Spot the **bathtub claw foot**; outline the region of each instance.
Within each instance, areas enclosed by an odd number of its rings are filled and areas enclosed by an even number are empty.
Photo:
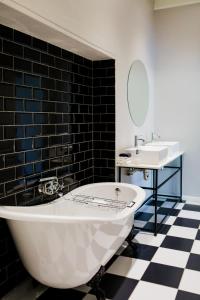
[[[133,241],[132,241],[134,237],[134,228],[133,226],[127,238],[126,239],[126,240],[130,246],[131,245],[133,244]]]
[[[98,289],[94,289],[95,297],[96,295],[97,300],[106,300],[105,294],[103,290],[100,288],[96,288]]]
[[[126,241],[127,241],[129,246],[131,247],[134,252],[138,251],[137,250],[137,244],[133,242],[134,237],[135,235],[134,230],[134,226],[126,239]]]
[[[101,268],[99,270],[94,276],[87,284],[88,286],[92,287],[92,288],[97,299],[98,300],[104,300],[106,299],[105,294],[103,290],[103,289],[100,288],[100,283],[102,278],[105,273],[105,267],[101,266]]]

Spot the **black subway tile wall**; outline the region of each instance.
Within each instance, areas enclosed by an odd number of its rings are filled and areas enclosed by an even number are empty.
[[[60,181],[65,184],[65,193],[80,185],[100,181],[114,181],[115,117],[115,71],[114,60],[100,61],[94,62],[30,36],[7,27],[0,25],[0,72],[0,205],[34,205],[54,200],[38,193],[39,178],[50,176],[58,176]],[[17,253],[5,221],[0,218],[0,297],[20,281],[26,274]]]
[[[93,138],[94,160],[94,182],[115,181],[115,114],[115,64],[114,60],[108,60],[104,61],[97,61],[93,62]]]

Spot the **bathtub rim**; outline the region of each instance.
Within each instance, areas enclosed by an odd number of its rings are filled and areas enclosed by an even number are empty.
[[[88,187],[92,185],[105,186],[115,185],[127,187],[135,191],[136,195],[134,199],[131,199],[136,203],[130,208],[126,208],[119,212],[113,215],[109,216],[96,216],[94,217],[89,215],[87,216],[52,215],[48,215],[37,212],[23,212],[24,207],[27,211],[28,206],[0,206],[0,217],[9,220],[31,222],[47,222],[62,223],[93,222],[91,223],[98,222],[102,222],[115,221],[120,220],[126,217],[131,213],[135,212],[142,204],[145,198],[145,191],[141,188],[135,185],[126,183],[108,182],[103,183],[94,183],[85,185],[77,188],[72,191],[73,193]],[[62,197],[61,197],[51,202],[45,204],[41,204],[33,206],[30,206],[30,210],[34,207],[47,207],[62,201],[68,201]],[[65,196],[68,194],[64,195]]]

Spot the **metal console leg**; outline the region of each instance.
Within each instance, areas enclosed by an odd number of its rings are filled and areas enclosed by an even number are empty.
[[[153,183],[154,197],[155,205],[154,209],[155,207],[154,218],[154,234],[156,237],[157,233],[157,202],[158,198],[157,200],[158,196],[158,170],[156,169],[157,170],[153,170]]]
[[[183,158],[181,154],[180,159],[180,202],[182,202],[182,167],[183,163],[182,160]]]
[[[121,167],[118,167],[118,182],[121,182]]]

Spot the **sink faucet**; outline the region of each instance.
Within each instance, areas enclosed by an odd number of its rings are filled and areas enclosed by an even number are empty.
[[[135,136],[135,147],[138,147],[138,141],[142,141],[144,145],[145,142],[145,139],[143,138],[139,138],[136,134]]]
[[[134,145],[136,149],[136,154],[139,154],[139,149],[137,149],[138,147],[138,141],[142,141],[144,145],[145,141],[145,139],[143,138],[141,138],[136,135],[135,136],[135,145]]]
[[[156,133],[152,132],[151,139],[152,142],[156,140],[159,140],[160,139],[160,135]]]
[[[58,194],[60,196],[64,195],[63,194],[62,191],[64,187],[64,185],[63,184],[59,184],[58,179],[57,177],[47,177],[39,180],[40,184],[39,183],[38,190],[39,192],[47,195],[51,195]]]

